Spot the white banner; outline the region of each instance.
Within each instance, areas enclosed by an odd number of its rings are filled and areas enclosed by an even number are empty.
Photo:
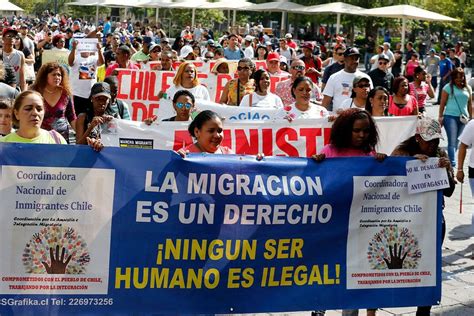
[[[309,157],[318,152],[329,142],[331,123],[324,119],[318,119],[296,120],[291,123],[285,120],[251,121],[235,121],[230,119],[224,123],[224,140],[222,145],[230,147],[238,154],[253,154],[262,153],[267,156],[282,156]],[[102,140],[106,146],[144,148],[168,150],[178,150],[194,142],[188,132],[188,122],[158,122],[149,127],[145,123],[123,120],[113,120],[108,124],[108,128],[103,131]],[[379,144],[377,151],[390,155],[396,146],[414,134],[416,125],[416,117],[412,116],[406,117],[389,117],[376,119],[379,132]]]
[[[79,54],[83,52],[97,52],[97,47],[98,39],[96,38],[78,38],[76,39],[75,39],[78,43],[76,50],[76,53]]]

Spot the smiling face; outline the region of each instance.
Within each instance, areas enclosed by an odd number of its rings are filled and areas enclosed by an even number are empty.
[[[209,120],[204,123],[200,129],[196,127],[194,131],[195,136],[198,144],[200,148],[203,152],[214,153],[218,150],[221,143],[223,139],[223,127],[222,122],[219,118],[215,117],[215,118]]]
[[[193,81],[196,75],[196,69],[194,65],[192,64],[188,64],[185,68],[182,77],[182,81],[189,82]]]
[[[401,96],[404,96],[408,94],[409,90],[409,85],[408,80],[403,80],[400,84],[397,93],[398,94]]]
[[[265,92],[266,92],[270,85],[270,77],[268,73],[266,72],[264,72],[260,78],[259,82],[258,83],[260,90],[260,91]]]
[[[267,68],[270,73],[274,73],[279,72],[280,68],[279,67],[280,63],[279,60],[270,60],[272,61],[267,61]]]
[[[365,119],[356,119],[353,124],[352,132],[351,145],[352,148],[362,148],[366,144],[369,137],[370,127],[370,123],[368,118],[363,118]]]
[[[375,93],[374,97],[369,100],[371,102],[373,110],[372,111],[372,115],[374,115],[374,113],[383,113],[383,111],[387,108],[388,102],[388,95],[382,90],[377,90]]]
[[[370,90],[370,84],[368,80],[366,79],[362,79],[353,87],[353,91],[356,93],[356,97],[366,99]]]
[[[57,68],[47,74],[47,82],[48,86],[55,87],[57,87],[61,85],[62,80],[62,76],[61,72],[59,68]]]
[[[359,62],[360,56],[358,55],[352,55],[344,58],[345,66],[345,71],[350,73],[354,73],[357,69]]]
[[[21,105],[18,110],[14,110],[14,114],[19,123],[19,129],[23,130],[40,129],[44,116],[44,106],[43,99],[39,95],[35,94],[30,94],[22,100]]]

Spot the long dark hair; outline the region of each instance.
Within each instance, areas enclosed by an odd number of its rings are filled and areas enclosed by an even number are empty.
[[[353,126],[355,121],[361,119],[368,119],[369,123],[369,136],[365,145],[364,143],[362,150],[365,152],[370,152],[375,149],[379,139],[377,129],[374,121],[370,114],[367,111],[356,108],[350,108],[341,112],[334,122],[331,130],[330,139],[330,143],[338,149],[346,149],[351,147]]]
[[[264,73],[266,73],[268,74],[266,70],[262,69],[258,69],[252,76],[255,82],[255,91],[257,92],[261,92],[260,85],[260,80]]]
[[[373,109],[371,101],[369,100],[374,98],[377,91],[383,91],[389,98],[390,94],[389,91],[385,88],[381,86],[377,86],[369,92],[366,102],[365,110],[371,114],[372,116],[372,114]],[[386,112],[385,115],[387,115]]]
[[[462,75],[460,74],[464,75],[464,80],[462,83],[462,88],[460,89],[464,89],[467,87],[467,83],[465,74],[464,70],[460,67],[457,67],[456,69],[455,67],[451,74],[450,86],[451,90],[451,94],[455,93],[454,92],[454,82],[457,76]]]

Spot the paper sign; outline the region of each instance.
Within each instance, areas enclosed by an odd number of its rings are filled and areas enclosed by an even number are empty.
[[[78,44],[76,49],[77,53],[86,52],[97,52],[97,47],[98,39],[96,38],[79,38],[75,40],[78,41]]]
[[[408,191],[411,194],[437,190],[449,187],[448,175],[445,168],[439,168],[439,158],[430,158],[424,162],[418,159],[409,161],[406,164]]]

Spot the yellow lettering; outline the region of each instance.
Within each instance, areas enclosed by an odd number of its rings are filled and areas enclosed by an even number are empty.
[[[125,272],[126,273],[122,274],[122,268],[118,267],[117,269],[116,267],[115,284],[115,288],[117,288],[117,289],[121,288],[121,284],[122,280],[125,284],[124,283],[124,288],[129,289],[130,287],[131,272],[131,268],[129,267],[125,268]]]

